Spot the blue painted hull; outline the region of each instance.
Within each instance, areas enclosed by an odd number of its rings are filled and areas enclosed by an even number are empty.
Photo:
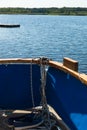
[[[83,84],[81,81],[70,74],[59,69],[54,67],[49,67],[48,71],[47,72],[46,87],[46,91],[47,103],[55,109],[55,110],[69,127],[72,130],[86,130],[87,128],[87,85]],[[19,109],[28,109],[33,107],[31,91],[31,64],[21,63],[20,65],[19,63],[15,64],[16,63],[10,64],[1,64],[0,67],[0,109],[5,110],[14,109],[12,110]],[[32,67],[32,84],[33,88],[34,100],[35,106],[39,106],[41,102],[41,95],[40,91],[41,83],[41,78],[40,65],[36,64],[33,64]]]
[[[72,130],[86,130],[87,128],[87,86],[82,83],[79,80],[72,76],[64,72],[54,68],[50,68],[48,72],[47,83],[47,93],[48,104],[50,104],[57,112],[62,118],[69,127]]]
[[[31,79],[30,75],[30,65],[24,64],[10,64],[8,65],[0,65],[0,100],[1,98],[0,103],[0,109],[27,109],[33,107],[31,100],[31,91],[30,84],[31,86],[30,77]],[[41,97],[40,94],[39,90],[40,88],[40,67],[37,65],[33,65],[32,76],[33,74],[33,79],[31,80],[35,81],[33,82],[34,90],[33,90],[34,92],[35,106],[38,106],[40,102],[41,99],[39,98]],[[37,75],[38,73],[38,77]]]

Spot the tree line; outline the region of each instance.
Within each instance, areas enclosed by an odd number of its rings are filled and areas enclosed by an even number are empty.
[[[0,14],[21,14],[36,15],[87,15],[87,8],[79,8],[81,7],[75,8],[64,7],[62,8],[0,8]]]

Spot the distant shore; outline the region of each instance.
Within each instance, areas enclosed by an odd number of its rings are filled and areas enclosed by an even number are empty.
[[[70,15],[83,16],[87,16],[87,8],[79,8],[81,7],[76,8],[66,7],[61,8],[57,8],[51,7],[53,8],[0,8],[0,14],[20,14],[35,15]]]

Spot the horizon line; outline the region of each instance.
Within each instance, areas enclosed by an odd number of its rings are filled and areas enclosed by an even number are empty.
[[[15,6],[9,7],[11,6],[6,7],[2,6],[4,7],[0,7],[1,8],[32,8],[30,9],[35,8],[87,8],[87,7],[74,6],[72,7],[68,6],[56,7],[57,6],[53,7],[55,6],[49,7],[21,7],[23,6],[19,7],[13,7]]]

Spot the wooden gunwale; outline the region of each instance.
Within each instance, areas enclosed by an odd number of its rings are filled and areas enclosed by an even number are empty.
[[[59,69],[65,72],[66,73],[67,73],[73,76],[82,82],[83,84],[87,85],[87,75],[82,73],[79,73],[70,69],[66,67],[61,63],[53,61],[50,61],[49,64],[49,66],[51,66],[55,68]]]
[[[79,80],[84,84],[87,85],[87,75],[82,73],[78,73],[78,72],[71,70],[73,69],[69,69],[69,68],[64,66],[63,63],[58,62],[50,60],[48,62],[49,67],[50,66],[56,68],[65,72],[66,73],[67,73],[73,76]],[[37,59],[27,58],[22,59],[18,58],[14,58],[12,59],[0,59],[0,64],[8,64],[21,63],[31,63],[40,64],[40,60],[38,57]]]

